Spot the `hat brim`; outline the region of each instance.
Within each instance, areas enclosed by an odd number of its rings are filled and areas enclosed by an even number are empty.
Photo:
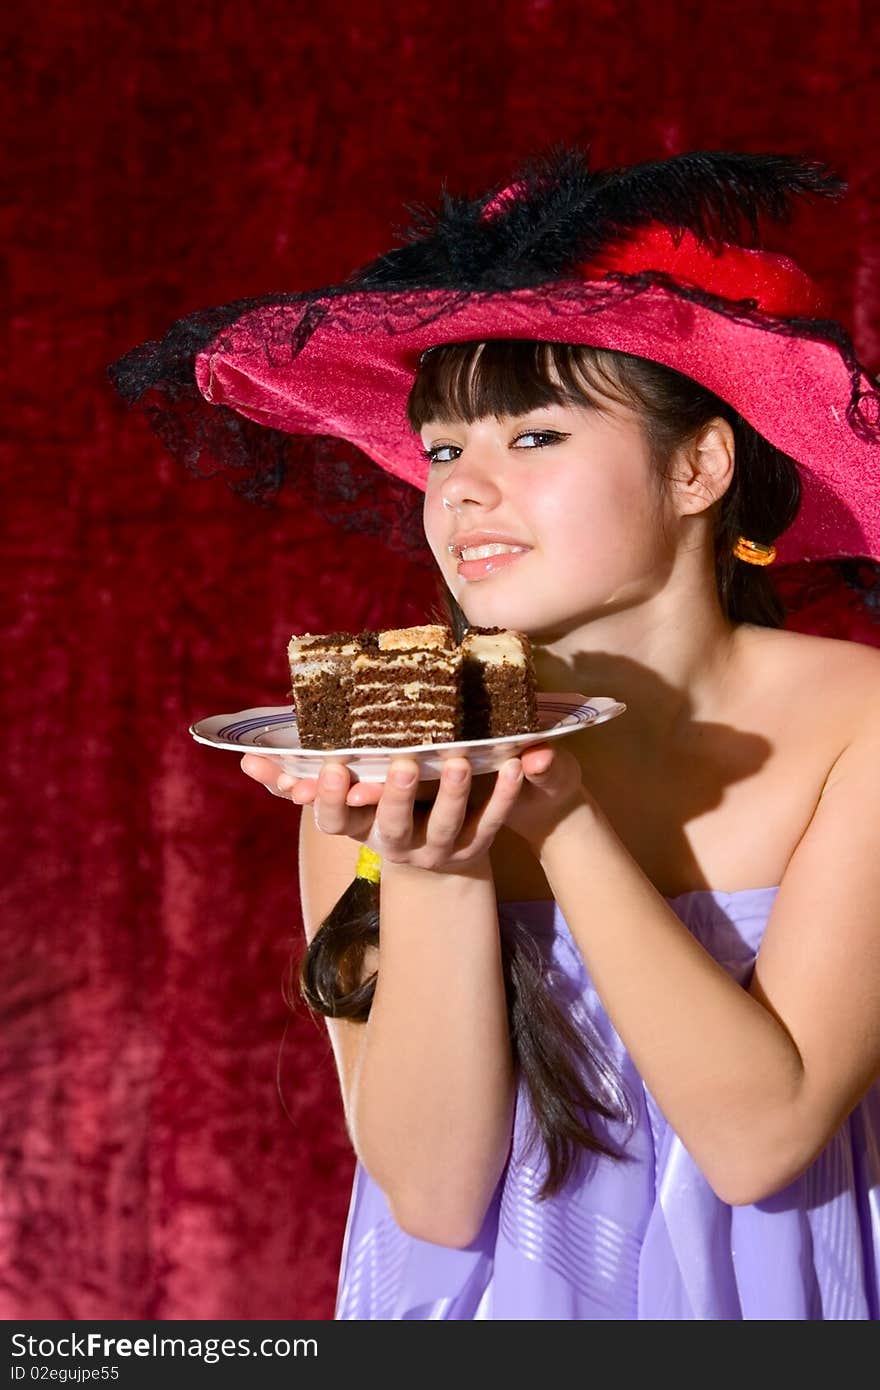
[[[427,290],[399,293],[360,291],[326,300],[326,315],[315,300],[276,305],[241,316],[195,357],[195,378],[206,401],[227,406],[254,421],[287,433],[333,435],[349,440],[382,468],[424,491],[428,468],[404,408],[424,348],[442,342],[511,337],[590,344],[647,358],[686,374],[728,402],[766,439],[801,464],[802,502],[796,521],[776,543],[779,563],[864,556],[880,560],[880,431],[874,421],[862,422],[867,438],[859,438],[847,415],[852,389],[851,373],[835,343],[794,335],[764,315],[722,313],[657,285],[633,289],[616,276],[605,281],[573,282],[498,293]],[[271,347],[267,348],[266,313],[271,312]],[[308,312],[315,326],[304,336],[303,319]],[[873,384],[863,368],[866,388]]]

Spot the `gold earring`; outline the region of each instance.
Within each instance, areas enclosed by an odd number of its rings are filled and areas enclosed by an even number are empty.
[[[738,558],[748,563],[764,566],[771,564],[775,560],[777,552],[776,547],[772,545],[767,545],[752,541],[740,536],[733,548],[733,554]]]

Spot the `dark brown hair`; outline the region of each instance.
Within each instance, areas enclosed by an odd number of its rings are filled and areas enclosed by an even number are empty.
[[[674,454],[716,416],[729,421],[735,441],[735,465],[728,491],[713,505],[716,578],[721,608],[731,622],[781,628],[787,613],[765,568],[741,562],[731,552],[738,536],[770,544],[795,520],[801,499],[797,465],[760,435],[734,408],[688,377],[647,359],[589,346],[511,339],[444,344],[424,356],[407,403],[408,420],[415,431],[432,418],[457,419],[467,423],[489,416],[519,415],[553,402],[605,410],[615,401],[636,410],[659,485]],[[563,1188],[586,1150],[625,1159],[623,1149],[609,1140],[607,1127],[589,1117],[633,1123],[633,1103],[594,1043],[575,1022],[566,1003],[552,985],[545,950],[534,928],[499,908],[503,968],[513,1052],[535,1117],[530,1142],[544,1141],[548,1170],[538,1198],[546,1198]],[[298,978],[300,996],[314,1013],[362,1022],[369,1016],[377,972],[363,978],[365,951],[379,942],[379,888],[365,879],[355,879],[313,936],[302,960]],[[441,608],[431,618],[450,622],[459,641],[468,627],[467,618],[444,583],[440,585]],[[284,995],[291,1009],[296,1007],[294,957]]]

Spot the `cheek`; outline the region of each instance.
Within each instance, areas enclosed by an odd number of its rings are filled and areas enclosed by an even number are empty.
[[[545,545],[558,547],[560,559],[563,552],[574,560],[585,559],[599,551],[619,552],[621,545],[642,544],[656,525],[651,496],[644,478],[620,469],[602,474],[582,473],[557,477],[551,486],[540,487],[539,480],[535,480],[535,501],[531,509],[536,535]]]
[[[445,538],[450,528],[447,519],[447,511],[442,505],[442,499],[439,489],[429,487],[426,491],[424,498],[422,512],[422,522],[426,538],[431,549],[436,555],[438,550],[442,551],[446,543]]]

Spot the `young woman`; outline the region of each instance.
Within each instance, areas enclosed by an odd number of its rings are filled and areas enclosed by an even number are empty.
[[[637,257],[615,273],[593,246],[589,274],[538,304],[528,292],[550,276],[532,240],[524,271],[502,281],[511,321],[502,325],[472,276],[473,318],[445,335],[441,316],[406,377],[405,418],[425,461],[423,526],[458,636],[468,624],[512,627],[530,634],[541,689],[612,695],[628,705],[622,718],[525,752],[490,777],[473,778],[467,757],[450,757],[439,783],[419,783],[415,760],[395,757],[385,785],[355,784],[343,760],[328,759],[318,780],[284,784],[273,761],[246,754],[243,770],[301,806],[300,877],[307,940],[301,987],[309,1004],[327,1015],[357,1167],[340,1273],[337,1318],[878,1318],[880,1155],[880,880],[874,830],[880,816],[880,654],[867,646],[791,633],[766,569],[789,539],[789,558],[845,555],[843,512],[863,526],[864,554],[875,554],[880,442],[856,407],[868,393],[837,326],[803,312],[819,302],[793,262],[723,244],[724,295],[696,237],[686,265],[656,220],[634,238]],[[268,423],[266,368],[235,389],[249,344],[233,336],[202,350],[194,368],[203,394]],[[524,232],[516,208],[550,209],[546,172],[479,204],[485,266],[496,268]],[[426,245],[415,241],[412,262],[383,260],[360,273],[367,294],[394,297],[409,272],[431,294]],[[287,394],[304,418],[310,379],[304,354],[284,366]],[[843,421],[863,473],[840,470],[833,434]],[[379,453],[361,390],[361,420],[339,432]],[[583,192],[571,163],[561,163],[551,191]],[[473,567],[468,548],[495,541],[510,550]],[[850,405],[839,397],[831,362],[849,369]],[[691,164],[693,221],[706,187]],[[608,294],[586,303],[589,278]],[[446,237],[464,234],[447,208]],[[335,352],[326,324],[322,367]]]

